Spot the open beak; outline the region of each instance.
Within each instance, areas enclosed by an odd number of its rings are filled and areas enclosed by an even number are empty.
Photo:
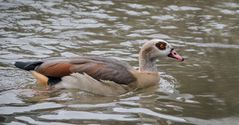
[[[179,61],[184,61],[184,58],[177,53],[174,49],[171,49],[170,54],[167,56],[169,57],[177,59]]]

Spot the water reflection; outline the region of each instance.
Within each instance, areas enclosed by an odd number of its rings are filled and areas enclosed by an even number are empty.
[[[204,1],[176,1],[172,0],[152,1],[101,1],[97,0],[85,1],[66,0],[48,1],[17,1],[1,0],[0,5],[0,100],[0,121],[5,123],[14,124],[108,124],[224,124],[236,124],[238,120],[238,86],[239,74],[237,54],[239,50],[238,32],[239,4],[236,0]],[[117,97],[101,97],[77,91],[63,90],[41,93],[36,91],[34,79],[27,73],[13,67],[12,62],[18,60],[27,61],[59,56],[70,57],[78,55],[97,55],[111,57],[127,61],[133,66],[138,67],[137,61],[139,48],[145,41],[154,38],[164,39],[172,43],[187,60],[183,63],[175,62],[169,59],[161,59],[158,63],[162,77],[159,86],[149,88]]]

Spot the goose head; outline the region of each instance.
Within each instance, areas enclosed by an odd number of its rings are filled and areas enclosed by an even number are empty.
[[[179,61],[184,61],[184,58],[177,53],[171,44],[170,45],[167,41],[160,39],[152,39],[154,40],[147,41],[142,47],[139,54],[139,62],[140,70],[144,70],[155,71],[156,67],[155,64],[155,60],[159,58],[160,57],[168,57],[173,58]]]

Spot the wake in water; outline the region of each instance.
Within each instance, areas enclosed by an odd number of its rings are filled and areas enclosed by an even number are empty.
[[[161,74],[160,79],[159,90],[157,91],[165,93],[172,93],[170,94],[177,92],[176,87],[179,85],[177,80],[173,76],[169,75],[164,72],[160,72],[160,76]]]

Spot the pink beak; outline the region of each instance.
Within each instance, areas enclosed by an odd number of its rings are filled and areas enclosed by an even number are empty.
[[[177,59],[179,61],[184,61],[184,58],[177,53],[173,48],[168,56],[169,57]]]

